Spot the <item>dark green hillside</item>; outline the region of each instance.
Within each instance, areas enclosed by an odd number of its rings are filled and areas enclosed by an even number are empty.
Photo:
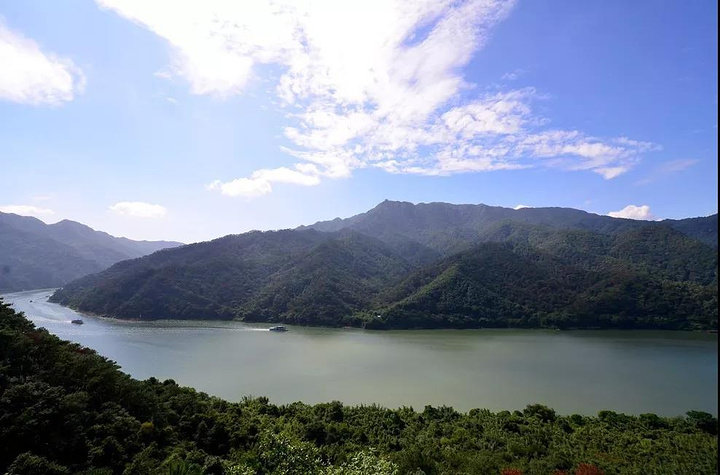
[[[713,283],[717,284],[718,252],[714,249],[671,228],[661,225],[655,225],[635,229],[616,235],[609,256],[615,259],[626,262],[640,270],[661,278],[674,281],[689,281],[707,285]]]
[[[540,249],[565,260],[571,264],[589,270],[599,270],[620,267],[630,268],[668,280],[679,281],[689,281],[705,285],[715,282],[717,278],[717,250],[685,235],[663,224],[650,224],[610,235],[578,230],[559,230],[544,226],[531,225],[508,221],[502,221],[491,226],[478,237],[481,242],[506,242],[515,245],[526,245]]]
[[[690,218],[677,220],[665,220],[661,222],[667,224],[677,230],[690,237],[717,248],[718,246],[718,213],[705,217]]]
[[[441,259],[424,245],[396,236],[386,242],[350,230],[328,233],[313,230],[247,233],[160,252],[139,259],[121,262],[103,272],[72,282],[57,292],[51,300],[77,309],[120,318],[230,319],[332,326],[349,325],[376,328],[416,328],[506,326],[704,329],[717,327],[717,250],[662,224],[652,223],[609,234],[580,230],[566,230],[505,220],[489,225],[477,238],[478,245]]]
[[[612,236],[579,231],[559,231],[513,223],[503,223],[485,236],[489,239],[505,239],[505,243],[485,243],[415,272],[395,287],[384,292],[374,313],[382,314],[382,319],[364,317],[372,328],[502,327],[509,326],[550,327],[596,327],[694,329],[717,328],[717,251],[664,226],[638,228]]]
[[[257,293],[273,274],[301,254],[308,251],[321,242],[327,240],[328,236],[315,232],[278,231],[265,233],[253,232],[237,236],[228,236],[209,242],[189,245],[178,249],[160,252],[138,259],[121,262],[103,272],[80,279],[67,285],[53,295],[52,300],[78,309],[121,318],[154,319],[172,318],[177,319],[230,319],[235,317],[238,309]]]
[[[0,472],[11,475],[72,474],[96,475],[127,474],[363,475],[538,474],[662,474],[666,473],[717,474],[717,419],[708,413],[691,411],[684,417],[665,418],[650,414],[631,416],[602,410],[597,416],[561,415],[543,405],[529,405],[524,410],[493,412],[478,408],[462,414],[449,407],[387,409],[375,406],[345,406],[341,403],[272,405],[266,398],[248,398],[232,403],[165,380],[136,381],[118,370],[118,366],[87,348],[56,338],[0,302]]]
[[[592,284],[593,276],[579,269],[575,269],[552,255],[526,248],[521,251],[514,249],[510,244],[487,243],[465,252],[450,257],[428,268],[415,272],[395,288],[388,290],[382,297],[382,301],[389,307],[380,312],[383,317],[380,321],[374,321],[374,327],[379,327],[381,322],[387,328],[481,327],[517,325],[523,323],[529,326],[541,326],[544,322],[528,319],[537,315],[547,315],[572,303],[580,290]]]
[[[309,252],[299,257],[271,276],[269,282],[246,304],[242,306],[241,316],[248,321],[284,322],[305,325],[324,325],[335,326],[343,322],[343,318],[367,308],[382,289],[408,273],[412,266],[379,241],[354,232],[344,232],[337,238],[325,241]]]
[[[312,231],[285,231],[276,232],[254,232],[153,254],[144,258],[120,263],[103,272],[71,283],[53,295],[52,300],[78,309],[121,318],[161,319],[166,318],[218,319],[241,318],[256,321],[281,321],[315,325],[340,325],[347,316],[369,306],[374,295],[383,287],[411,270],[411,265],[378,240],[351,232],[329,234]]]

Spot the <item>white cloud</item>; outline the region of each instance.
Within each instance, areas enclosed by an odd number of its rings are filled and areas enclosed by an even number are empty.
[[[327,0],[278,0],[271,2],[240,2],[229,0],[208,0],[201,2],[176,2],[169,0],[95,0],[101,5],[147,28],[167,41],[172,51],[171,65],[157,76],[183,78],[193,93],[224,97],[242,93],[263,70],[258,66],[271,65],[278,73],[274,93],[289,113],[284,135],[293,145],[281,149],[298,160],[293,169],[304,177],[288,182],[302,185],[315,184],[324,178],[348,177],[358,168],[376,167],[391,173],[438,175],[527,168],[540,166],[596,173],[609,180],[631,170],[643,153],[657,149],[656,145],[623,137],[598,138],[581,131],[546,129],[548,119],[533,113],[532,102],[546,98],[531,88],[484,91],[463,78],[462,69],[486,43],[494,26],[511,12],[515,0],[350,0],[342,2]],[[259,170],[252,175],[225,182],[215,181],[208,187],[229,196],[260,196],[272,192],[272,183],[283,181],[267,175],[268,170]],[[522,70],[506,74],[506,81],[518,78]]]
[[[250,178],[240,178],[227,182],[223,182],[216,180],[208,185],[207,189],[218,191],[223,195],[233,197],[239,196],[250,198],[261,196],[269,193],[273,190],[271,183],[287,183],[306,186],[313,186],[320,183],[320,179],[317,174],[315,169],[306,165],[298,170],[293,170],[283,167],[272,169],[264,169],[255,171]]]
[[[607,213],[610,217],[621,218],[639,220],[656,220],[655,216],[651,213],[650,206],[646,205],[637,206],[635,205],[629,205],[621,210]]]
[[[519,204],[514,207],[515,210],[518,210],[526,208],[531,208],[531,206],[520,204]]]
[[[0,212],[7,213],[11,213],[24,216],[44,217],[55,214],[53,210],[39,207],[31,205],[5,205],[0,207]]]
[[[85,83],[83,72],[70,60],[58,57],[51,53],[43,52],[37,43],[6,27],[0,17],[0,63],[2,70],[0,74],[0,100],[33,105],[58,105],[72,100],[76,94],[82,93]]]
[[[167,209],[161,205],[145,203],[146,202],[119,202],[109,207],[110,210],[120,215],[133,217],[146,218],[161,218],[165,217],[167,213]]]

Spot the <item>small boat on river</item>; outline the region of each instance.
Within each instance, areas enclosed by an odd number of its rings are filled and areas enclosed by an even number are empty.
[[[280,332],[284,332],[288,331],[286,327],[282,326],[274,326],[269,328],[269,331]]]
[[[73,319],[72,321],[71,319],[71,323],[80,325],[84,324],[83,320],[79,319]]]

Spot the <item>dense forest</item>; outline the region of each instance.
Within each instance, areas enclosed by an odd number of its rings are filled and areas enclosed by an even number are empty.
[[[171,380],[135,380],[118,370],[117,365],[87,348],[57,338],[0,302],[0,472],[12,475],[78,474],[320,474],[324,475],[407,474],[604,474],[717,473],[717,419],[706,412],[689,411],[686,416],[667,418],[649,414],[631,416],[602,410],[597,416],[561,415],[542,405],[531,405],[522,410],[493,413],[479,408],[463,414],[447,407],[389,409],[376,406],[349,407],[337,402],[313,405],[299,403],[277,406],[261,396],[231,403],[179,385]]]
[[[511,327],[717,329],[717,247],[705,242],[717,236],[717,216],[661,223],[617,219],[573,210],[552,209],[516,210],[478,206],[422,205],[386,202],[363,216],[316,225],[311,229],[245,233],[155,253],[143,258],[121,262],[103,272],[71,282],[55,293],[51,300],[82,311],[127,319],[221,319],[331,326],[358,326],[374,329]],[[504,218],[516,212],[517,221]]]

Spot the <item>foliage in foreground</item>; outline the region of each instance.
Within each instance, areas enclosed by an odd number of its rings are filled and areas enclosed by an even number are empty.
[[[689,412],[686,417],[664,418],[651,414],[629,416],[603,410],[597,417],[561,416],[545,406],[531,405],[522,411],[493,413],[479,408],[462,414],[448,407],[427,407],[420,412],[408,407],[394,410],[373,406],[347,407],[340,403],[273,405],[265,398],[248,398],[234,404],[179,385],[171,381],[138,381],[119,371],[116,365],[87,348],[58,339],[0,302],[0,474],[57,474],[80,473],[98,475],[123,474],[293,474],[343,475],[378,474],[456,474],[495,473],[514,474],[717,473],[717,419],[705,412]]]

